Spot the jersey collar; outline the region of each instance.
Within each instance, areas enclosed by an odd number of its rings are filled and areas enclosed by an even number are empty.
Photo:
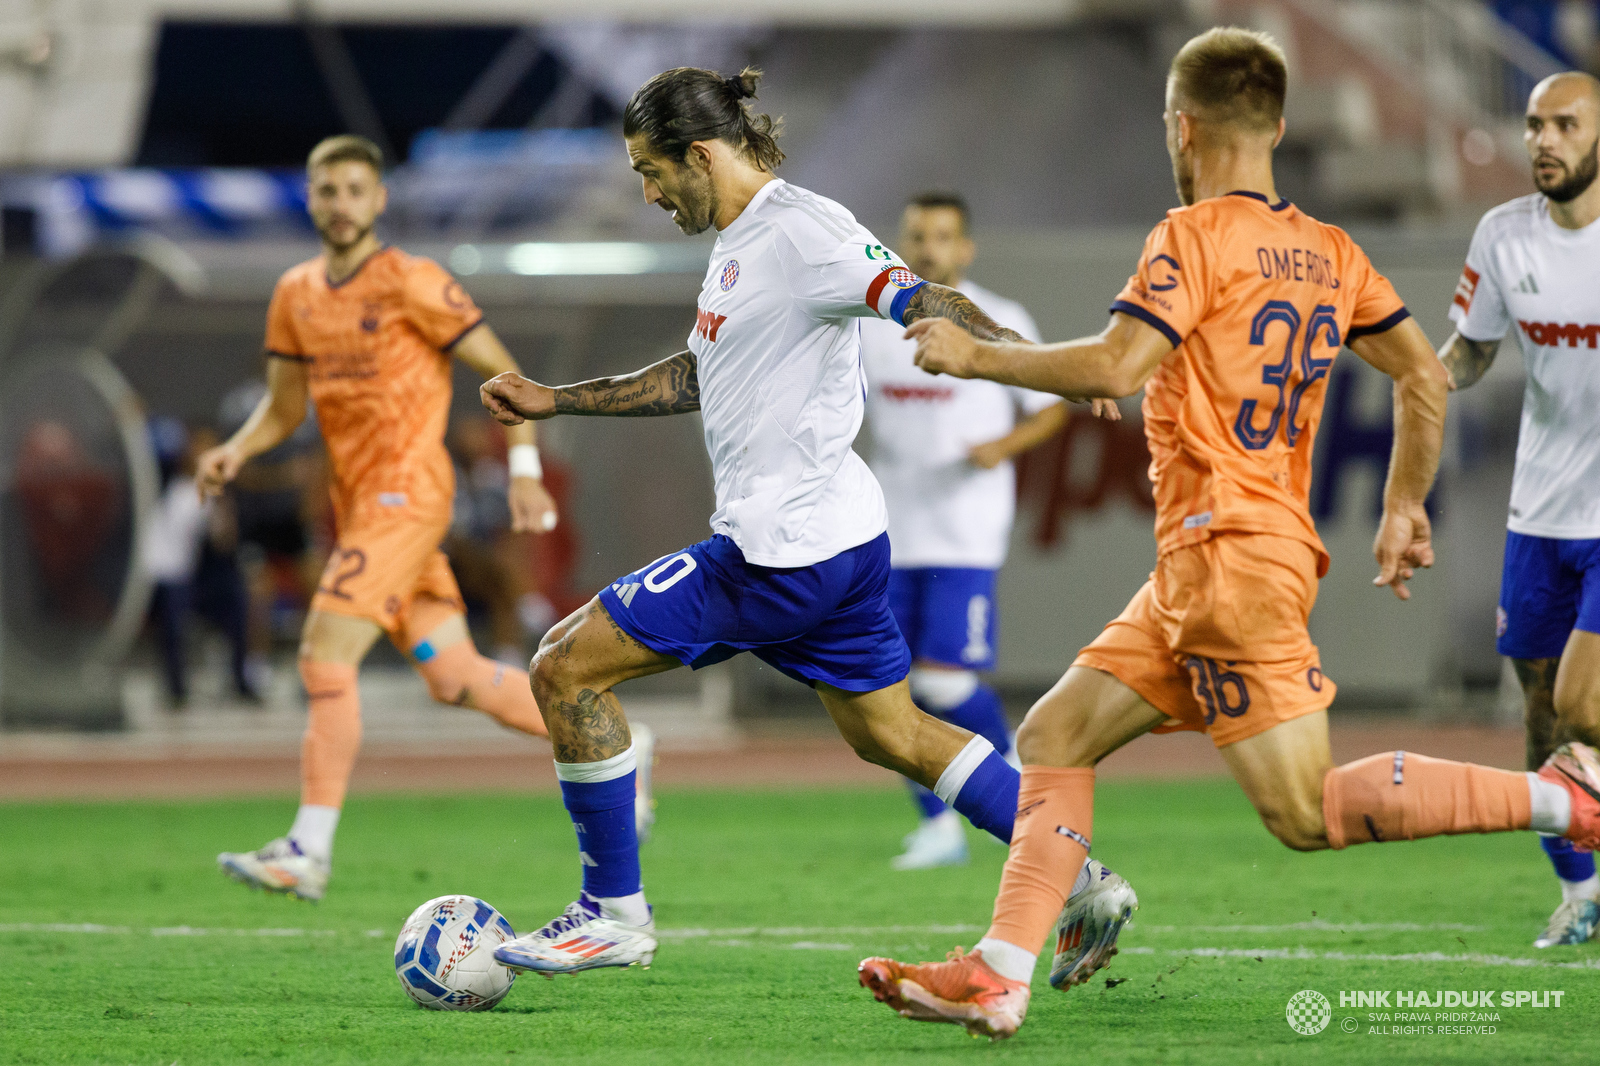
[[[361,261],[349,275],[337,283],[333,282],[327,273],[325,264],[323,273],[325,283],[330,290],[338,290],[353,281],[364,269],[367,265],[389,250],[390,246],[381,243],[378,248]]]
[[[1258,192],[1242,190],[1230,192],[1224,195],[1246,197],[1258,200],[1264,204],[1268,204],[1273,211],[1282,211],[1291,206],[1291,202],[1282,197],[1276,204],[1270,203],[1266,196]]]
[[[777,188],[785,184],[783,179],[774,177],[757,191],[743,210],[732,222],[719,233],[719,239],[735,234],[741,226],[773,193]]]

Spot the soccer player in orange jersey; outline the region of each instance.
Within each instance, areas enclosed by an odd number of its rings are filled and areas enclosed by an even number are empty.
[[[1436,474],[1448,389],[1443,368],[1394,291],[1347,235],[1306,215],[1275,192],[1271,152],[1282,135],[1286,70],[1281,50],[1263,33],[1216,28],[1188,42],[1171,64],[1166,99],[1167,142],[1182,204],[1150,233],[1136,272],[1113,304],[1109,327],[1095,337],[1040,347],[977,341],[935,319],[912,325],[923,369],[1053,392],[1071,398],[1130,395],[1141,388],[1157,508],[1158,559],[1151,579],[1030,712],[1017,737],[1023,772],[1013,838],[990,929],[971,953],[920,966],[869,958],[858,969],[862,984],[907,1018],[961,1023],[974,1033],[1009,1037],[1024,1020],[1036,956],[1050,932],[1080,960],[1083,931],[1118,918],[1081,907],[1056,916],[1085,863],[1092,836],[1094,765],[1107,754],[1147,731],[1207,731],[1270,832],[1297,851],[1456,833],[1533,829],[1560,834],[1589,849],[1600,843],[1600,765],[1592,748],[1563,745],[1536,775],[1388,752],[1336,768],[1330,756],[1326,711],[1336,687],[1322,672],[1306,623],[1329,559],[1307,510],[1312,444],[1332,362],[1343,345],[1394,379],[1395,440],[1376,543],[1377,585],[1408,599],[1407,579],[1434,560],[1424,500]],[[1088,976],[1057,956],[1050,983],[1063,988]]]
[[[522,733],[547,736],[542,716],[522,672],[479,655],[470,638],[457,585],[440,546],[450,524],[454,473],[443,442],[451,399],[452,356],[488,378],[518,368],[463,288],[437,263],[382,245],[373,230],[387,202],[380,149],[362,137],[338,136],[319,143],[308,158],[308,209],[322,240],[324,253],[287,271],[278,282],[269,308],[266,341],[269,392],[237,434],[198,460],[202,494],[217,495],[247,461],[284,441],[305,418],[308,396],[314,402],[331,463],[337,541],[306,619],[298,663],[309,701],[309,720],[302,746],[302,802],[291,830],[258,851],[218,856],[223,872],[247,884],[310,899],[321,899],[329,876],[332,841],[361,735],[357,667],[383,633],[412,661],[437,701],[483,711]],[[556,507],[543,487],[532,423],[507,429],[511,462],[509,504],[515,531],[547,531],[557,523]]]

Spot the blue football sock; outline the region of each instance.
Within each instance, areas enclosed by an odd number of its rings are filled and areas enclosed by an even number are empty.
[[[1574,883],[1585,881],[1594,876],[1597,871],[1593,853],[1579,850],[1565,837],[1540,835],[1541,845],[1551,861],[1556,873],[1561,880]]]
[[[598,899],[630,896],[641,891],[641,877],[635,816],[636,764],[632,749],[599,764],[556,764],[564,801],[576,828],[583,874],[583,891]],[[621,770],[620,775],[597,781],[593,778]]]
[[[1009,765],[989,741],[976,735],[948,766],[936,784],[935,792],[978,828],[1009,844],[1016,814],[1020,784],[1020,773]]]
[[[950,808],[932,791],[911,780],[905,779],[914,801],[920,808],[923,818],[928,819],[936,817]]]
[[[987,684],[980,683],[969,698],[953,708],[931,711],[942,719],[987,739],[1002,756],[1007,754],[1010,748],[1008,723],[1005,716],[1003,703],[998,694]]]

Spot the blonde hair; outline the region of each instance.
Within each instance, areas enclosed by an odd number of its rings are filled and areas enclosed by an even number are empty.
[[[1269,34],[1235,27],[1217,27],[1189,40],[1172,60],[1168,81],[1176,106],[1205,121],[1230,125],[1255,132],[1275,132],[1282,116],[1287,83],[1287,69],[1283,50]]]
[[[307,158],[307,175],[311,173],[318,167],[346,161],[367,163],[381,178],[383,172],[383,152],[372,140],[357,135],[345,134],[325,138],[314,147]]]

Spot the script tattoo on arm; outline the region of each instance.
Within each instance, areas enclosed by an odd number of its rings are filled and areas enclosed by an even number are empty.
[[[1480,380],[1493,363],[1499,347],[1500,341],[1474,341],[1455,332],[1447,344],[1441,359],[1450,375],[1454,388],[1459,389],[1468,387]]]
[[[1022,335],[1013,330],[1000,326],[967,297],[957,290],[929,282],[925,284],[914,293],[907,305],[903,317],[907,326],[920,319],[940,317],[950,320],[979,340],[1021,343],[1028,343]]]
[[[628,375],[596,379],[554,389],[555,410],[561,414],[601,416],[657,416],[696,411],[700,410],[700,390],[698,381],[696,356],[691,351],[685,351]]]

